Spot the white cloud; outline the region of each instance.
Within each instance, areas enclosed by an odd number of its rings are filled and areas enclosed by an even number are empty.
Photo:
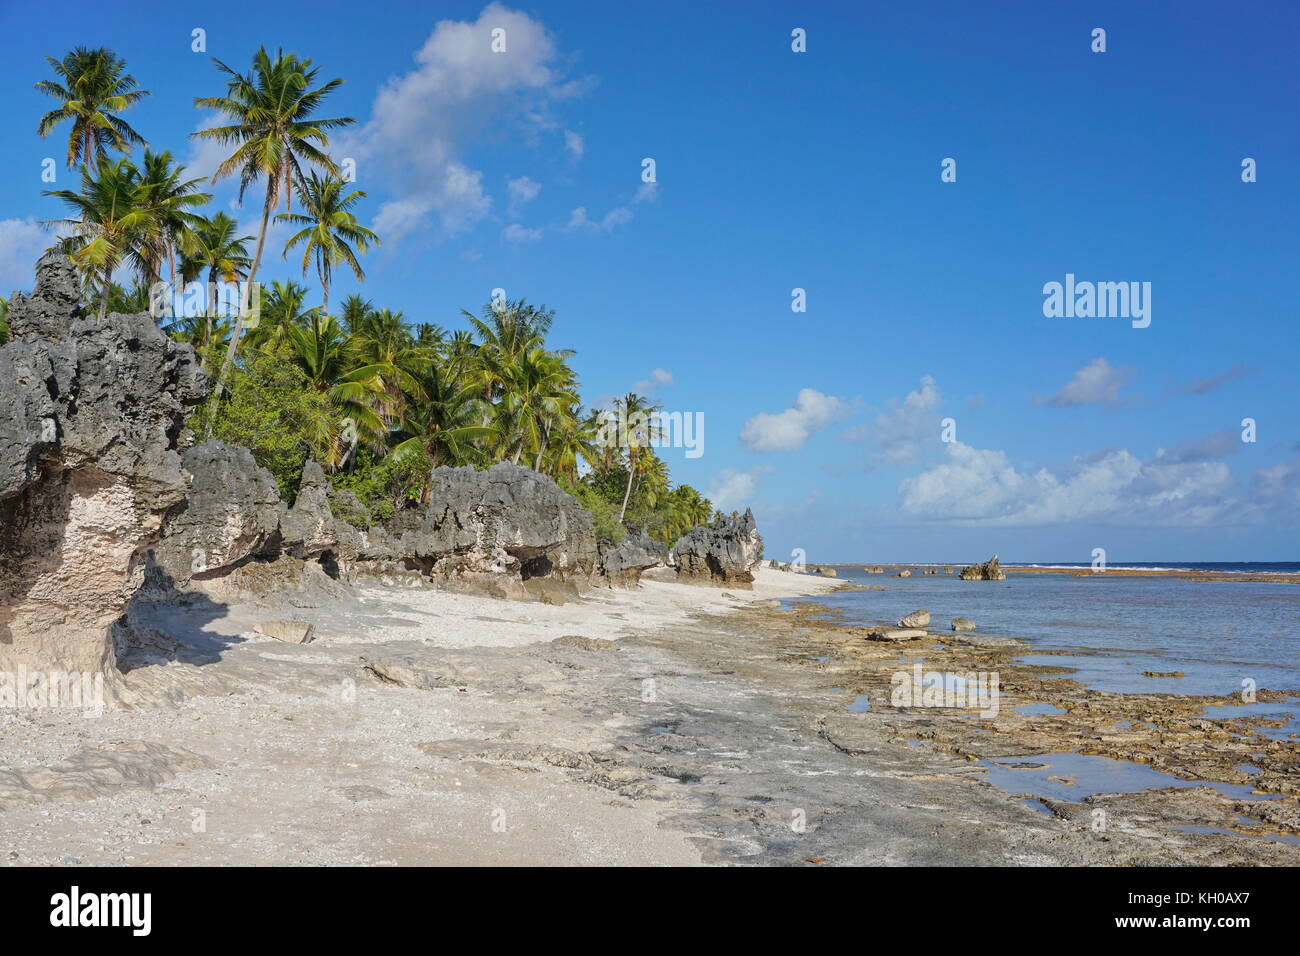
[[[7,297],[13,290],[30,290],[34,283],[34,266],[41,254],[56,241],[56,233],[47,230],[34,220],[29,218],[0,220],[0,295]]]
[[[638,189],[632,200],[633,204],[639,204],[649,202],[654,202],[658,196],[658,184],[656,180],[655,182],[643,182]]]
[[[761,470],[745,471],[727,468],[720,471],[710,482],[706,496],[710,499],[715,509],[722,511],[739,510],[752,505],[757,485],[757,477]]]
[[[1172,462],[1160,457],[1144,462],[1125,449],[1109,450],[1074,459],[1070,467],[1057,474],[1043,467],[1032,472],[1018,470],[1002,451],[980,450],[956,441],[946,445],[946,462],[903,481],[898,488],[903,510],[928,519],[961,520],[993,525],[1052,525],[1086,520],[1154,525],[1202,526],[1233,515],[1237,507],[1231,496],[1232,478],[1225,464],[1213,461]]]
[[[915,461],[923,440],[937,438],[939,434],[939,421],[936,413],[942,399],[933,376],[923,376],[917,389],[910,392],[901,400],[891,399],[869,428],[852,429],[845,437],[854,440],[869,437],[882,448],[876,458],[888,464],[903,464]]]
[[[571,130],[564,130],[565,147],[575,158],[579,159],[585,154],[585,145],[584,138],[579,134]]]
[[[492,204],[479,171],[469,168],[460,157],[465,145],[480,128],[515,123],[531,134],[548,127],[547,103],[573,95],[574,85],[563,83],[551,65],[557,56],[554,43],[542,24],[525,14],[491,2],[474,22],[441,20],[415,56],[416,68],[385,83],[376,97],[370,118],[360,129],[338,137],[334,154],[357,159],[359,184],[382,182],[392,197],[381,207],[374,226],[389,246],[409,232],[422,228],[436,215],[448,235],[463,231],[487,214]],[[494,53],[491,48],[491,32],[498,27],[506,30],[508,53]]]
[[[609,233],[618,226],[625,224],[633,218],[633,213],[625,207],[616,207],[608,212],[599,220],[590,219],[585,208],[581,206],[574,209],[565,228],[569,231],[578,231],[578,230]]]
[[[539,241],[543,236],[543,230],[539,228],[528,228],[516,223],[507,226],[502,232],[502,238],[507,242],[513,245],[520,245]]]
[[[649,396],[654,394],[659,388],[674,385],[674,378],[671,372],[660,368],[654,368],[647,379],[639,380],[633,384],[632,391],[638,394]]]
[[[1104,357],[1098,357],[1075,373],[1072,379],[1060,390],[1045,400],[1036,400],[1040,404],[1046,404],[1058,407],[1072,407],[1090,404],[1111,404],[1118,400],[1120,389],[1133,380],[1134,370],[1129,367],[1111,367]]]
[[[535,199],[540,193],[541,185],[526,175],[506,181],[510,198],[509,207],[509,215],[514,215],[519,207]]]
[[[825,395],[806,387],[798,393],[794,406],[778,413],[760,413],[745,422],[740,437],[749,449],[755,451],[794,451],[800,449],[811,434],[827,426],[848,412],[849,406],[839,398]]]

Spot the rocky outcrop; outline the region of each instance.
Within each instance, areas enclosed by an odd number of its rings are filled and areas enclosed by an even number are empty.
[[[974,631],[976,628],[976,623],[967,618],[961,617],[952,618],[951,625],[951,629],[953,633]]]
[[[429,505],[404,510],[385,523],[369,526],[369,513],[350,492],[334,490],[318,463],[307,462],[293,506],[284,505],[272,474],[257,465],[248,450],[211,441],[186,451],[183,462],[193,476],[191,493],[169,513],[154,558],[158,583],[181,590],[198,589],[218,600],[259,600],[278,594],[295,606],[312,606],[350,582],[373,581],[387,585],[420,587],[434,584],[506,598],[561,603],[588,583],[596,568],[597,551],[591,516],[549,479],[523,467],[502,464],[481,472],[469,467],[434,469]]]
[[[902,628],[924,628],[929,626],[931,619],[931,613],[927,610],[917,610],[905,616],[898,621],[898,626]]]
[[[753,572],[761,560],[763,541],[751,511],[747,510],[742,517],[722,517],[713,524],[698,526],[679,538],[672,550],[671,561],[677,567],[679,580],[690,583],[700,583],[752,588]]]
[[[628,534],[616,543],[600,542],[600,582],[612,588],[638,587],[643,571],[667,563],[669,554],[667,547],[642,531],[636,534]]]
[[[182,456],[185,469],[192,475],[190,491],[169,514],[153,556],[157,566],[178,589],[187,586],[192,578],[206,579],[216,577],[256,555],[274,556],[280,549],[281,523],[287,512],[272,473],[257,465],[250,450],[212,440],[186,450]]]
[[[989,561],[983,563],[970,565],[962,570],[959,576],[961,580],[985,580],[998,581],[1005,580],[1006,574],[1000,569],[998,556],[994,555]]]
[[[0,634],[0,670],[111,672],[115,653],[109,630],[142,579],[146,553],[158,536],[163,514],[185,496],[188,481],[177,446],[186,416],[204,397],[208,387],[191,349],[168,338],[148,315],[108,315],[103,321],[83,311],[77,278],[65,257],[48,256],[38,263],[34,293],[13,295],[8,315],[13,340],[0,349]]]
[[[586,585],[596,568],[598,553],[592,516],[549,478],[522,466],[500,463],[482,472],[470,467],[434,469],[428,506],[401,512],[384,526],[387,549],[397,558],[448,584],[473,587],[544,577]]]

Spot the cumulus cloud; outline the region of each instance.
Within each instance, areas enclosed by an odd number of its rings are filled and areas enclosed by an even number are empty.
[[[502,232],[502,238],[507,242],[513,245],[519,245],[537,242],[543,237],[543,230],[539,228],[528,228],[516,223],[507,226]]]
[[[579,134],[571,130],[564,130],[565,143],[565,147],[573,157],[579,159],[584,155],[585,149],[585,145],[584,138]]]
[[[1075,373],[1072,379],[1060,390],[1046,399],[1038,399],[1037,403],[1060,407],[1072,407],[1090,404],[1112,404],[1118,400],[1120,389],[1132,381],[1135,373],[1131,367],[1111,367],[1104,357],[1098,357]]]
[[[849,411],[849,405],[838,397],[828,396],[809,388],[803,388],[798,394],[792,407],[778,413],[760,413],[745,422],[740,437],[749,449],[755,451],[795,451],[801,448],[810,435],[839,419]]]
[[[1003,451],[977,449],[956,441],[945,446],[946,461],[900,483],[898,491],[903,510],[928,519],[959,520],[992,525],[1052,525],[1086,520],[1154,525],[1201,526],[1232,516],[1239,509],[1232,495],[1232,478],[1226,465],[1217,461],[1174,461],[1163,455],[1144,462],[1125,449],[1108,450],[1075,459],[1068,468],[1056,473],[1043,467],[1033,471],[1016,469]]]
[[[459,233],[485,216],[492,205],[480,172],[468,166],[461,155],[468,140],[485,125],[518,124],[531,134],[547,127],[547,104],[574,94],[574,85],[563,81],[552,66],[557,56],[554,42],[541,23],[525,14],[492,2],[474,22],[441,20],[415,56],[415,69],[390,79],[377,94],[370,119],[359,129],[337,138],[336,155],[356,158],[360,183],[383,181],[391,197],[378,211],[374,227],[390,245],[407,233],[424,227],[436,216],[447,234]],[[492,31],[498,27],[506,31],[507,53],[494,53],[491,47]]]
[[[8,296],[15,289],[30,290],[34,283],[34,266],[41,254],[56,241],[56,235],[32,219],[0,219],[0,295]]]
[[[580,206],[573,210],[565,228],[569,231],[584,231],[606,233],[613,231],[616,227],[628,223],[633,217],[631,210],[625,207],[616,207],[612,209],[599,219],[593,219],[589,217],[586,207]]]
[[[710,482],[706,495],[716,509],[721,511],[740,510],[751,506],[757,487],[758,477],[765,469],[756,469],[749,471],[728,468],[721,471]]]
[[[510,201],[509,206],[509,213],[513,216],[520,207],[536,198],[540,193],[541,185],[527,176],[523,176],[508,180],[507,184]]]
[[[938,438],[939,422],[937,412],[942,400],[934,378],[927,375],[922,378],[917,389],[909,392],[901,401],[890,399],[885,410],[878,414],[869,435],[882,448],[877,458],[889,464],[903,464],[915,461],[922,440]]]
[[[633,392],[647,396],[653,395],[659,388],[674,385],[674,378],[671,372],[660,368],[654,368],[648,378],[635,382],[632,388]]]

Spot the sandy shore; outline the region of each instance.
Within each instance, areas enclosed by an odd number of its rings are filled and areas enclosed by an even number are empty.
[[[972,749],[992,732],[1026,753],[1054,745],[1059,736],[1020,712],[981,729],[963,714],[889,711],[887,669],[918,653],[947,667],[1012,666],[1006,650],[943,644],[901,650],[867,642],[810,605],[771,607],[772,598],[818,594],[841,584],[762,568],[753,591],[729,591],[650,581],[636,591],[602,592],[565,606],[516,603],[429,590],[373,589],[293,613],[318,625],[317,641],[299,646],[261,638],[251,628],[268,610],[249,606],[154,607],[141,612],[180,644],[171,663],[136,668],[125,679],[138,704],[91,717],[61,710],[0,713],[0,804],[9,864],[250,864],[973,864],[1298,863],[1300,847],[1194,828],[1230,817],[1216,792],[1198,787],[1161,798],[1138,794],[1092,804],[1037,806],[990,784]],[[1108,813],[1104,832],[1094,826],[1098,806]],[[1031,695],[1037,686],[1026,676],[1017,689]]]

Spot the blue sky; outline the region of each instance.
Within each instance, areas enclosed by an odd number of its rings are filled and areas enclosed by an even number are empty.
[[[40,180],[41,159],[62,156],[63,139],[36,137],[36,120],[52,103],[31,89],[48,71],[43,59],[79,44],[112,46],[153,96],[126,116],[151,141],[209,173],[215,156],[187,138],[206,118],[192,98],[222,91],[211,55],[244,69],[258,43],[294,49],[346,81],[329,110],[359,119],[332,152],[356,158],[363,219],[387,239],[367,260],[362,294],[415,320],[454,326],[460,308],[478,310],[496,287],[557,309],[553,343],[574,349],[588,402],[649,382],[666,409],[705,414],[704,455],[663,450],[676,478],[700,487],[729,509],[753,504],[772,556],[803,547],[811,561],[1005,560],[1086,561],[1101,546],[1112,564],[1132,560],[1295,560],[1300,498],[1295,315],[1300,9],[1291,3],[1005,3],[622,5],[603,3],[235,3],[63,4],[57,17],[44,7],[4,3],[0,30],[21,40],[0,63],[9,136],[0,157],[0,287],[26,287],[32,258],[49,240],[34,223],[62,214]],[[1086,280],[1151,282],[1151,326],[1135,329],[1127,318],[1045,318],[1043,286],[1070,273]],[[273,246],[261,279],[298,275]],[[956,159],[957,182],[940,182],[942,159]],[[806,29],[807,53],[791,51],[791,29]],[[657,185],[641,182],[643,158],[655,159]],[[506,53],[490,51],[495,26],[506,28]],[[1257,161],[1257,182],[1241,182],[1243,158]],[[792,289],[806,289],[807,312],[791,311]],[[207,53],[191,52],[193,29],[205,29]],[[1096,27],[1106,29],[1106,52],[1091,52]],[[1256,441],[1241,441],[1244,418],[1256,421]],[[941,441],[942,419],[954,420],[956,441]],[[358,285],[340,277],[336,297]]]

